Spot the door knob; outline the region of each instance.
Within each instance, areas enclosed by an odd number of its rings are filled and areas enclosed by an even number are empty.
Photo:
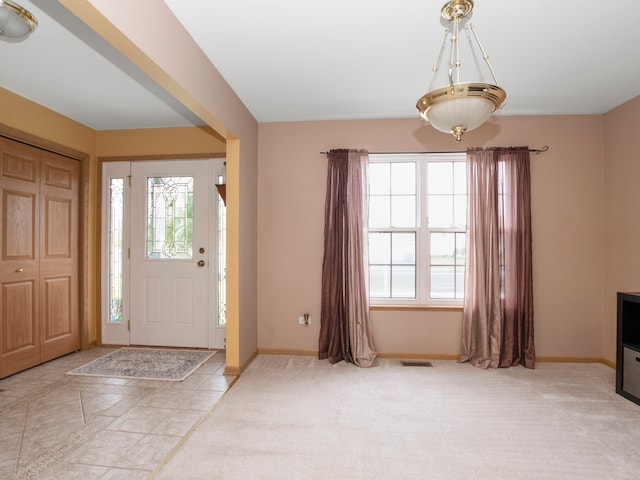
[[[205,252],[205,248],[204,247],[200,247],[199,249],[199,253],[202,254],[206,253]]]
[[[200,268],[201,267],[205,266],[205,261],[203,260],[199,260],[197,264]]]

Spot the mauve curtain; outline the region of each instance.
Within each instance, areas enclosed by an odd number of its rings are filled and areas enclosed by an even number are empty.
[[[530,179],[530,155],[527,147],[512,148],[468,149],[467,156],[468,199],[465,293],[460,362],[469,362],[478,367],[507,367],[521,364],[528,368],[535,368],[533,314]]]
[[[322,287],[319,350],[319,358],[335,363],[343,360],[362,367],[377,366],[377,356],[372,339],[369,314],[368,261],[368,215],[367,176],[368,154],[367,150],[354,150],[340,149],[330,151],[328,157],[327,189],[325,207],[324,252],[322,272]]]

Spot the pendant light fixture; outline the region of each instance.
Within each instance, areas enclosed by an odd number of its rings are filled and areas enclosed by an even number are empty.
[[[487,56],[472,25],[466,22],[465,26],[475,40],[493,79],[494,84],[476,82],[460,83],[460,69],[461,65],[458,42],[458,37],[461,24],[473,9],[474,5],[473,0],[451,0],[442,7],[441,16],[449,22],[435,66],[434,66],[428,93],[419,99],[416,106],[421,117],[430,123],[437,130],[447,133],[452,133],[459,143],[463,134],[478,127],[485,122],[492,113],[500,109],[506,98],[506,92],[498,86],[496,78]],[[451,48],[448,72],[448,85],[432,90],[433,84],[443,56],[448,36],[451,36]]]
[[[25,38],[34,31],[38,24],[36,17],[15,2],[8,0],[0,0],[0,36],[13,41],[19,41]]]

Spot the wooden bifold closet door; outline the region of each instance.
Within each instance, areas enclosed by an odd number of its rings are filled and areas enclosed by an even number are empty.
[[[14,141],[0,137],[0,378],[4,377],[79,349],[79,314],[78,291],[79,253],[78,242],[79,162],[75,160]]]

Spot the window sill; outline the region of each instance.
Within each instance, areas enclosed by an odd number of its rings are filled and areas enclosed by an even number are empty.
[[[448,312],[463,312],[463,305],[395,305],[370,305],[370,311],[425,311]]]

